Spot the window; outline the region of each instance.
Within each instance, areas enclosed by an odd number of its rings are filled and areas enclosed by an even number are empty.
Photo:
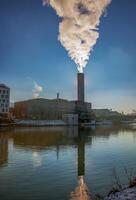
[[[4,98],[2,102],[5,103],[5,99]]]
[[[1,89],[0,92],[1,94]]]
[[[5,94],[5,90],[3,90],[3,94]]]
[[[5,111],[3,107],[2,112],[4,112]]]

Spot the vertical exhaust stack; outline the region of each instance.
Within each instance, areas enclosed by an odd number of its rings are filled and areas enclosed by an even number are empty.
[[[84,102],[84,73],[78,73],[77,76],[77,91],[78,89],[77,93],[77,97],[78,99],[77,100],[81,102]]]

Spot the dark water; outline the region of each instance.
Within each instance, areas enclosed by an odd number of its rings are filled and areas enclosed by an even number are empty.
[[[124,167],[127,167],[129,172],[131,168],[136,169],[136,127],[119,127],[101,127],[94,129],[88,128],[80,129],[77,127],[65,128],[67,127],[33,128],[24,128],[2,129],[0,131],[0,200],[69,200],[71,192],[75,190],[78,185],[79,178],[84,177],[84,183],[88,186],[89,190],[92,195],[99,193],[105,195],[111,188],[114,184],[115,180],[113,174],[113,170],[115,168],[123,185],[127,183],[127,178],[124,172]]]

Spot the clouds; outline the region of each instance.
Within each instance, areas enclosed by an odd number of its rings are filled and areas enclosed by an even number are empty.
[[[11,91],[10,95],[11,93],[11,99],[10,97],[11,102],[22,101],[29,99],[36,98],[38,98],[42,96],[44,99],[45,95],[44,90],[44,86],[38,83],[40,82],[39,80],[37,81],[34,80],[30,77],[26,77],[22,79],[20,78],[16,79],[18,80],[13,79],[12,81],[10,80],[7,85],[10,86]]]

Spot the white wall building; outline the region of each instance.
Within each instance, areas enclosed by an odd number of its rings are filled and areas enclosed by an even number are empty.
[[[0,114],[7,114],[9,111],[10,97],[10,88],[9,88],[5,85],[4,84],[0,84]]]

